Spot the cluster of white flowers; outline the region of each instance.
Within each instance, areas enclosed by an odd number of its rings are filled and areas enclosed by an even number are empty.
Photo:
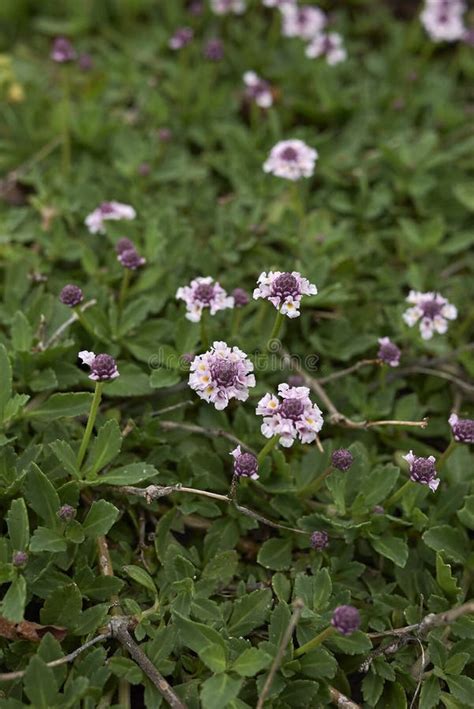
[[[420,16],[421,23],[428,34],[435,42],[453,42],[463,39],[466,33],[466,29],[463,17],[466,8],[465,3],[461,0],[425,0],[425,4]]]
[[[297,318],[300,314],[299,310],[301,301],[303,295],[313,295],[317,294],[317,287],[295,271],[291,273],[287,272],[271,271],[267,274],[265,271],[259,276],[257,288],[253,292],[254,299],[267,299],[282,314],[290,318]]]
[[[211,0],[211,8],[214,13],[218,15],[224,15],[232,13],[235,14],[241,14],[245,12],[246,6],[245,0]]]
[[[447,330],[449,320],[453,320],[457,318],[457,309],[438,293],[432,292],[428,292],[424,293],[411,290],[406,300],[412,305],[403,315],[405,322],[411,327],[420,322],[420,332],[423,339],[428,340],[432,338],[435,332],[443,335]]]
[[[190,365],[189,386],[203,399],[209,403],[213,403],[217,410],[223,410],[233,397],[241,401],[246,401],[249,395],[249,387],[254,387],[256,383],[252,364],[245,353],[237,347],[230,348],[225,342],[215,341],[209,351],[195,357]]]
[[[234,307],[234,298],[228,295],[218,282],[209,277],[199,277],[190,282],[189,286],[181,287],[177,290],[176,298],[185,301],[187,308],[186,318],[193,322],[200,322],[203,310],[208,307],[212,316],[220,310]]]
[[[137,216],[134,208],[129,205],[114,201],[104,202],[85,218],[85,223],[90,233],[105,233],[106,230],[104,222],[109,220],[132,220]]]
[[[263,166],[263,171],[288,180],[294,181],[312,176],[314,172],[315,163],[318,157],[317,151],[309,146],[301,140],[297,139],[291,139],[278,142],[272,149],[268,157]]]
[[[259,76],[253,71],[247,71],[243,76],[243,80],[246,88],[245,93],[246,97],[252,101],[261,108],[267,109],[273,105],[273,96],[270,84]]]
[[[322,413],[318,406],[312,403],[309,397],[309,389],[305,387],[292,387],[284,383],[278,386],[278,394],[282,401],[275,395],[268,393],[259,401],[256,411],[257,415],[264,416],[261,431],[267,439],[278,435],[280,444],[285,447],[291,447],[298,437],[302,443],[312,443],[316,438],[317,433],[321,430],[323,423]]]
[[[333,66],[341,62],[345,61],[347,57],[347,53],[343,45],[343,40],[340,34],[332,32],[333,33],[319,33],[311,39],[306,48],[306,56],[310,58],[315,58],[324,56],[328,65]]]

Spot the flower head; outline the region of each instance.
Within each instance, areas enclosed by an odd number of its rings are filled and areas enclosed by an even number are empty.
[[[211,61],[218,62],[222,60],[224,56],[224,46],[222,41],[218,38],[210,38],[206,43],[203,50],[203,53],[206,58]]]
[[[303,443],[312,443],[316,438],[317,433],[321,430],[323,423],[322,413],[318,406],[312,403],[309,397],[309,389],[305,387],[291,387],[284,382],[278,386],[278,394],[281,400],[276,396],[268,393],[259,401],[256,411],[257,415],[263,416],[263,423],[261,427],[261,432],[267,439],[276,435],[279,436],[279,443],[285,447],[291,447],[297,438]]]
[[[307,5],[299,7],[295,5],[284,3],[281,8],[283,23],[282,32],[285,37],[298,37],[304,40],[310,40],[318,33],[322,30],[326,23],[326,16],[324,12],[317,7]]]
[[[379,360],[388,365],[392,367],[396,367],[400,365],[399,364],[401,353],[400,349],[387,337],[383,337],[378,340],[380,346],[378,352],[377,356]]]
[[[419,457],[414,455],[412,451],[402,457],[408,462],[409,466],[410,479],[414,482],[429,486],[430,489],[434,492],[438,488],[440,481],[437,477],[437,472],[435,468],[436,459],[432,456],[426,457]]]
[[[250,296],[244,289],[240,288],[235,288],[232,293],[232,298],[234,299],[234,303],[235,307],[242,307],[248,304],[250,300]]]
[[[115,201],[104,202],[86,217],[85,223],[90,233],[106,233],[104,222],[110,220],[133,220],[136,216],[136,212],[132,206]]]
[[[259,276],[258,285],[253,294],[254,299],[264,298],[271,302],[279,312],[291,318],[295,318],[301,315],[299,311],[302,295],[313,295],[317,294],[317,287],[295,271],[289,272],[270,271],[268,274],[264,272]]]
[[[463,15],[465,10],[465,3],[459,0],[426,0],[424,9],[420,15],[421,22],[425,30],[432,40],[436,42],[444,41],[451,42],[463,39],[466,31],[463,19]]]
[[[193,30],[188,27],[179,27],[175,32],[169,40],[168,45],[172,50],[178,50],[182,48],[191,42],[193,38]]]
[[[77,56],[76,52],[71,42],[66,37],[58,37],[54,40],[50,56],[52,60],[58,63],[68,63],[74,61]]]
[[[218,282],[213,280],[212,277],[199,277],[190,282],[190,286],[180,287],[176,294],[176,298],[185,301],[187,309],[186,318],[194,322],[199,322],[204,308],[209,308],[211,316],[220,310],[234,307],[234,298],[228,295]]]
[[[312,548],[318,551],[321,551],[328,547],[329,543],[329,537],[326,531],[315,531],[311,534],[311,538],[310,540]]]
[[[199,397],[214,405],[217,410],[225,409],[233,397],[240,401],[245,401],[249,395],[249,388],[255,386],[256,382],[253,373],[253,365],[244,352],[237,347],[230,348],[225,342],[215,341],[211,349],[204,353],[195,357],[190,366],[189,385],[197,393]]]
[[[64,286],[60,293],[59,298],[61,302],[65,305],[69,307],[74,307],[78,305],[82,302],[84,296],[82,290],[77,285],[69,284]]]
[[[354,606],[348,605],[341,605],[334,610],[331,622],[334,628],[344,635],[349,635],[358,630],[361,622],[359,611]]]
[[[245,94],[246,97],[260,107],[266,109],[272,106],[273,102],[273,96],[270,84],[266,81],[258,76],[254,71],[247,71],[243,76],[243,80],[246,87]]]
[[[411,290],[406,300],[413,305],[403,314],[403,318],[407,324],[412,327],[420,320],[420,330],[422,338],[426,340],[431,339],[434,333],[444,334],[447,330],[448,326],[448,320],[453,320],[457,318],[457,309],[438,293],[432,292],[423,293]]]
[[[138,254],[135,248],[131,248],[129,249],[125,249],[118,253],[117,258],[123,267],[130,270],[135,270],[142,266],[146,263],[146,259]]]
[[[25,566],[28,560],[28,553],[24,551],[16,551],[12,556],[12,562],[13,566],[17,567],[21,567]]]
[[[109,381],[118,377],[119,375],[115,359],[111,356],[107,354],[97,354],[87,351],[81,351],[78,355],[82,362],[90,367],[90,373],[89,378],[95,381]]]
[[[224,15],[232,13],[235,14],[241,14],[245,11],[246,7],[245,0],[211,0],[211,8],[214,13],[218,15]]]
[[[313,175],[315,165],[318,155],[317,151],[298,139],[291,139],[278,142],[272,149],[268,157],[263,166],[264,172],[269,173],[282,178],[294,181],[304,177],[308,178]]]
[[[59,509],[57,513],[58,518],[65,522],[70,522],[75,518],[76,514],[76,509],[71,506],[67,504],[63,504]]]
[[[449,418],[449,422],[455,440],[459,442],[473,444],[474,442],[474,419],[461,419],[453,412]]]
[[[258,470],[258,460],[254,454],[247,452],[242,452],[240,446],[237,446],[230,454],[234,459],[234,474],[240,477],[249,477],[254,480],[259,479]]]
[[[315,58],[324,56],[328,65],[333,66],[346,60],[347,56],[347,52],[343,46],[342,36],[337,33],[330,33],[326,34],[320,33],[314,36],[306,48],[306,56],[310,58]]]
[[[331,459],[331,463],[333,467],[341,471],[345,471],[349,470],[353,463],[354,459],[352,453],[347,449],[342,448],[335,450],[332,454]]]

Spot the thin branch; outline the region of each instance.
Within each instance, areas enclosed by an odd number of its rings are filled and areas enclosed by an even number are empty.
[[[63,657],[47,663],[47,666],[51,668],[57,667],[73,661],[83,652],[94,645],[107,639],[111,636],[111,632],[103,633],[88,641],[72,652]],[[11,681],[20,679],[25,675],[26,670],[0,674],[0,681]]]
[[[406,374],[414,374],[418,373],[425,374],[449,381],[461,389],[468,392],[474,393],[474,385],[470,384],[459,377],[444,370],[421,366],[413,366],[411,367],[407,367],[397,372],[392,374],[392,377],[402,376]]]
[[[113,637],[117,639],[124,647],[164,698],[172,709],[187,709],[186,706],[175,693],[171,686],[133,639],[128,630],[128,619],[118,617],[111,620],[109,626]]]
[[[362,709],[360,705],[354,702],[337,689],[331,686],[327,686],[329,691],[331,700],[333,704],[334,704],[342,709]]]
[[[256,709],[262,709],[267,696],[269,692],[274,678],[279,668],[285,653],[287,647],[291,640],[294,631],[299,621],[304,605],[303,601],[297,597],[293,603],[293,607],[294,609],[288,625],[281,639],[278,649],[256,705]]]
[[[307,536],[308,533],[302,530],[281,524],[268,519],[257,512],[239,504],[229,496],[198,489],[183,486],[179,484],[164,486],[152,485],[142,488],[131,486],[120,486],[109,488],[116,492],[143,497],[148,504],[159,498],[178,492],[193,494],[218,500],[218,501],[233,505],[238,512],[255,520],[273,528],[280,529],[293,532]]]
[[[321,384],[325,384],[328,382],[333,381],[348,375],[356,371],[365,366],[377,365],[381,365],[381,360],[377,359],[364,359],[357,362],[353,365],[349,367],[339,371],[333,373],[324,377],[319,377],[317,381]]]
[[[222,429],[209,429],[193,424],[165,420],[163,421],[158,421],[159,426],[165,430],[171,431],[174,430],[181,430],[201,435],[212,438],[224,438],[250,452],[255,453],[255,451],[242,441],[232,434]]]
[[[166,407],[162,409],[152,412],[151,416],[156,417],[161,415],[190,405],[194,405],[196,403],[194,400],[188,399],[188,400],[172,405]]]
[[[79,318],[76,312],[74,312],[68,320],[67,320],[60,326],[57,329],[51,336],[46,343],[39,343],[37,348],[41,351],[47,350],[62,334],[70,325],[79,320]],[[96,299],[93,299],[81,305],[80,309],[81,313],[85,311],[97,303]]]
[[[411,635],[424,636],[434,628],[451,624],[460,617],[467,614],[474,613],[474,601],[470,601],[462,605],[455,607],[447,611],[437,614],[429,614],[422,619],[419,623],[385,631],[378,633],[369,633],[368,638],[375,639],[390,636],[398,636]]]

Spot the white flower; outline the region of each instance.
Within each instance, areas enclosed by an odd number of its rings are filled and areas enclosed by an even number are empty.
[[[136,216],[136,212],[132,206],[115,201],[104,202],[86,217],[85,223],[90,233],[106,233],[104,222],[108,220],[133,220]]]
[[[312,443],[316,438],[317,433],[321,430],[323,423],[322,413],[318,406],[312,403],[309,397],[309,389],[305,387],[290,387],[287,383],[279,384],[278,391],[281,401],[275,396],[268,393],[260,400],[256,409],[257,415],[263,416],[263,423],[261,427],[262,434],[269,439],[278,434],[280,444],[285,447],[291,447],[297,438],[303,443]]]
[[[227,407],[230,399],[235,398],[243,402],[249,397],[249,387],[254,387],[256,383],[253,373],[253,365],[244,352],[237,347],[229,348],[225,342],[215,341],[209,351],[195,357],[190,366],[189,385],[201,398],[209,403],[213,403],[217,410],[221,410]]]
[[[300,314],[299,310],[301,301],[303,295],[313,295],[317,294],[317,287],[311,283],[299,273],[295,271],[289,272],[270,271],[268,274],[264,272],[259,276],[258,285],[253,294],[254,299],[264,298],[271,302],[280,313],[290,318],[297,318]]]
[[[204,308],[209,308],[211,316],[220,310],[234,307],[234,298],[228,295],[218,282],[213,280],[212,277],[199,277],[190,282],[190,286],[180,287],[177,291],[176,298],[185,301],[187,309],[186,318],[193,322],[199,322]]]
[[[283,35],[287,37],[298,37],[304,40],[310,40],[318,33],[322,30],[326,23],[326,17],[324,12],[317,7],[307,5],[300,7],[284,4],[281,8],[283,22],[282,31]]]
[[[411,290],[406,300],[409,303],[414,305],[403,314],[404,321],[411,327],[420,321],[420,332],[423,339],[428,340],[432,338],[434,333],[444,334],[447,330],[448,326],[448,320],[453,320],[457,318],[457,309],[438,293],[431,292],[423,293]]]
[[[441,41],[451,42],[463,39],[466,30],[463,19],[463,15],[465,8],[464,3],[457,0],[427,0],[425,7],[420,15],[420,20],[429,36],[436,42]]]
[[[262,0],[263,5],[266,7],[273,8],[273,7],[282,9],[281,8],[286,5],[294,5],[296,4],[296,0]]]
[[[246,4],[244,0],[211,0],[211,8],[214,13],[219,15],[223,15],[231,13],[236,14],[242,14],[246,8]]]
[[[347,53],[344,47],[341,35],[334,33],[325,34],[321,33],[315,36],[306,47],[306,55],[310,58],[325,56],[327,63],[332,66],[337,64],[346,60],[347,56]]]
[[[318,152],[297,138],[278,142],[272,149],[268,158],[263,166],[264,172],[269,173],[282,178],[295,181],[303,177],[311,177],[314,171],[315,163],[318,157]]]
[[[247,71],[243,76],[243,80],[246,87],[246,96],[257,104],[260,108],[268,108],[272,106],[273,102],[273,97],[270,84],[266,81],[262,79],[253,71]]]

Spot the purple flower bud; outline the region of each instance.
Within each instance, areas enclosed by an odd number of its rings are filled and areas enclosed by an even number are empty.
[[[224,46],[221,40],[217,38],[212,38],[206,42],[203,52],[204,56],[209,60],[214,62],[218,62],[222,60],[224,56]]]
[[[52,60],[58,63],[66,63],[71,62],[75,60],[77,56],[73,46],[67,38],[59,37],[54,40],[53,45],[50,56]]]
[[[346,471],[352,466],[354,459],[352,454],[349,450],[345,449],[337,449],[332,453],[331,462],[332,466],[342,471]]]
[[[134,250],[135,246],[131,240],[125,237],[121,237],[118,241],[115,246],[115,250],[118,255],[119,255],[123,252],[129,250]]]
[[[146,263],[146,260],[138,254],[138,252],[134,248],[121,251],[118,255],[118,259],[122,266],[130,270],[135,270],[142,266]]]
[[[248,452],[242,452],[240,446],[239,446],[230,453],[234,458],[234,474],[240,477],[249,477],[254,480],[259,479],[258,470],[258,461],[255,455]]]
[[[250,300],[250,296],[244,289],[240,288],[235,288],[231,294],[234,299],[234,305],[237,307],[242,307],[248,304]]]
[[[176,50],[181,49],[191,42],[193,38],[193,30],[188,27],[182,27],[177,29],[170,39],[168,45],[171,49]]]
[[[150,174],[151,170],[149,163],[144,162],[139,165],[137,170],[139,175],[143,177],[147,177]]]
[[[292,387],[296,387],[303,386],[304,384],[304,379],[301,375],[297,374],[293,374],[295,375],[290,375],[288,378],[288,384]]]
[[[326,531],[314,531],[311,535],[311,544],[312,548],[318,551],[321,551],[328,547],[329,543],[329,537]]]
[[[361,622],[359,611],[354,606],[348,605],[341,605],[334,610],[331,622],[334,628],[344,635],[349,635],[358,630]]]
[[[195,356],[195,354],[191,352],[187,352],[189,353],[185,353],[182,355],[182,359],[184,363],[189,364],[194,360]]]
[[[204,6],[202,1],[200,0],[192,0],[189,4],[187,9],[190,14],[194,16],[198,16],[202,14],[204,10]]]
[[[97,354],[90,365],[90,372],[91,370],[90,378],[96,381],[108,381],[118,377],[118,371],[115,359],[111,356],[107,354]]]
[[[94,66],[93,60],[90,54],[86,53],[81,53],[78,59],[78,65],[81,71],[88,72],[92,70]]]
[[[449,420],[454,438],[458,442],[471,444],[474,443],[474,419],[461,419],[454,413],[450,416]]]
[[[399,364],[401,353],[400,349],[393,343],[392,343],[388,337],[378,339],[380,345],[379,350],[377,355],[378,359],[392,367],[397,367]]]
[[[57,515],[61,520],[65,522],[69,522],[75,518],[76,514],[76,510],[72,506],[65,504],[60,507],[57,513]]]
[[[83,292],[77,285],[67,284],[61,291],[59,296],[60,302],[69,307],[74,307],[81,303],[83,299]]]
[[[414,482],[429,486],[430,489],[434,492],[438,488],[440,481],[437,477],[437,472],[435,468],[436,459],[432,456],[424,457],[415,456],[411,450],[408,454],[402,457],[408,462],[410,470],[410,479]]]
[[[21,567],[25,566],[28,560],[28,554],[24,551],[18,551],[13,554],[12,559],[12,564],[16,567]]]
[[[165,127],[158,130],[158,137],[161,142],[170,142],[172,139],[172,133],[170,129]]]

